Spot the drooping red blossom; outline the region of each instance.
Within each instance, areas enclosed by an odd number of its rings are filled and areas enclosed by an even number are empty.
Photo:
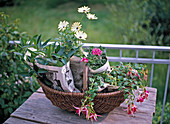
[[[86,105],[82,108],[82,112],[86,115],[86,118],[88,118],[88,115],[89,111],[87,107],[87,105]]]
[[[134,69],[131,70],[136,74],[134,75],[138,74],[138,71]]]
[[[81,111],[81,107],[75,107],[74,105],[72,106],[76,109],[76,113],[80,116]]]
[[[125,110],[127,110],[127,114],[131,115],[135,115],[134,114],[137,110],[137,106],[133,104],[129,104],[127,109]]]
[[[142,96],[141,95],[138,99],[137,97],[137,102],[143,102],[144,100]]]
[[[137,98],[137,102],[143,102],[145,98],[146,99],[147,99],[149,95],[149,91],[148,91],[145,89],[143,93],[142,92],[139,98]]]
[[[133,103],[132,106],[132,112],[135,113],[137,109],[137,105],[136,107]]]
[[[149,93],[150,92],[146,90],[144,91],[145,99],[149,98],[148,97]]]
[[[139,80],[140,78],[138,74],[137,73],[136,75],[138,78]]]
[[[128,105],[127,112],[127,114],[131,115],[132,113],[130,106],[131,105]]]
[[[132,74],[130,70],[127,74],[129,76]]]
[[[103,117],[100,115],[95,114],[97,113],[90,113],[90,117],[88,117],[92,119],[91,120],[93,123],[93,118],[97,123],[97,117]]]

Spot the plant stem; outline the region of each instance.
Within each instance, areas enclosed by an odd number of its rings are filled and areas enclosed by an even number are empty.
[[[84,17],[84,14],[83,14],[80,20],[80,23]]]

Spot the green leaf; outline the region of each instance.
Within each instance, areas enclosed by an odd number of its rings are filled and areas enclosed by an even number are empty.
[[[28,73],[30,72],[21,72],[17,74],[20,75],[24,77],[27,77],[32,76]]]
[[[44,48],[48,43],[51,39],[46,40],[42,45],[42,48]]]
[[[59,44],[55,50],[55,53],[58,53],[60,49],[60,45]]]
[[[0,98],[0,104],[3,108],[4,104],[4,99]]]
[[[129,82],[126,82],[122,85],[127,86],[128,86]]]
[[[62,56],[65,51],[65,47],[60,47],[60,49],[57,54],[61,56]]]
[[[67,63],[67,62],[66,58],[64,58],[60,60],[64,63],[65,66]]]
[[[20,56],[24,55],[18,52],[15,52],[13,53]]]
[[[39,46],[39,42],[41,41],[40,38],[41,40],[41,36],[40,34],[37,38],[36,43],[38,44],[35,44]]]
[[[69,52],[67,56],[70,58],[75,52],[78,52],[76,51],[80,48],[78,48],[74,49],[74,50]]]
[[[124,99],[127,99],[129,95],[127,94],[125,94],[124,97]]]
[[[47,63],[47,61],[45,59],[41,58],[35,58],[35,59],[39,64],[46,65]]]
[[[42,48],[41,44],[41,40],[39,40],[38,47],[37,48],[38,50]]]
[[[56,46],[56,41],[52,46],[52,50],[54,53]]]
[[[94,105],[93,101],[92,103],[91,101],[91,105]]]
[[[57,59],[59,59],[61,57],[57,54],[53,53],[52,56],[53,56]]]
[[[49,72],[47,70],[43,69],[38,69],[38,73],[44,73]]]
[[[51,55],[51,46],[52,48],[51,44],[50,44],[47,49],[47,57],[49,57],[50,59]]]
[[[90,77],[90,79],[89,77],[90,82],[94,82],[94,79]]]
[[[26,91],[22,97],[29,97],[32,93],[33,92],[27,91]]]
[[[10,106],[8,109],[9,114],[10,113],[14,112],[13,111],[13,110]]]
[[[121,80],[123,79],[123,76],[118,76],[118,79]]]

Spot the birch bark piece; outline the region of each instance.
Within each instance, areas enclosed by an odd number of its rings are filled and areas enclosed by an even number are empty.
[[[47,79],[51,81],[53,84],[53,88],[55,89],[58,85],[60,88],[60,85],[62,89],[66,92],[81,92],[75,87],[74,82],[73,76],[70,68],[70,62],[67,63],[67,64],[62,67],[52,66],[47,65],[43,65],[36,63],[36,64],[39,68],[44,69],[48,71],[46,74]],[[32,63],[26,62],[31,66],[33,66]]]
[[[110,66],[108,59],[107,61],[104,65],[99,68],[95,70],[94,70],[90,68],[89,67],[90,72],[95,74],[96,73],[101,73],[105,71],[110,71],[110,69],[111,71]]]

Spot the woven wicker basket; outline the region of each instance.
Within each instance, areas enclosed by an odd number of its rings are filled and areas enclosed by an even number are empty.
[[[80,107],[81,105],[81,99],[85,98],[84,97],[84,93],[80,93],[64,92],[58,91],[51,88],[42,83],[39,79],[38,81],[44,92],[46,96],[53,104],[54,105],[61,108],[62,109],[70,111],[75,111],[75,108],[72,106]],[[98,113],[106,113],[111,111],[115,108],[119,106],[120,106],[121,103],[125,101],[124,100],[123,89],[122,91],[118,91],[109,93],[98,93],[96,97],[95,96],[93,103],[94,101],[94,108],[97,114]]]

